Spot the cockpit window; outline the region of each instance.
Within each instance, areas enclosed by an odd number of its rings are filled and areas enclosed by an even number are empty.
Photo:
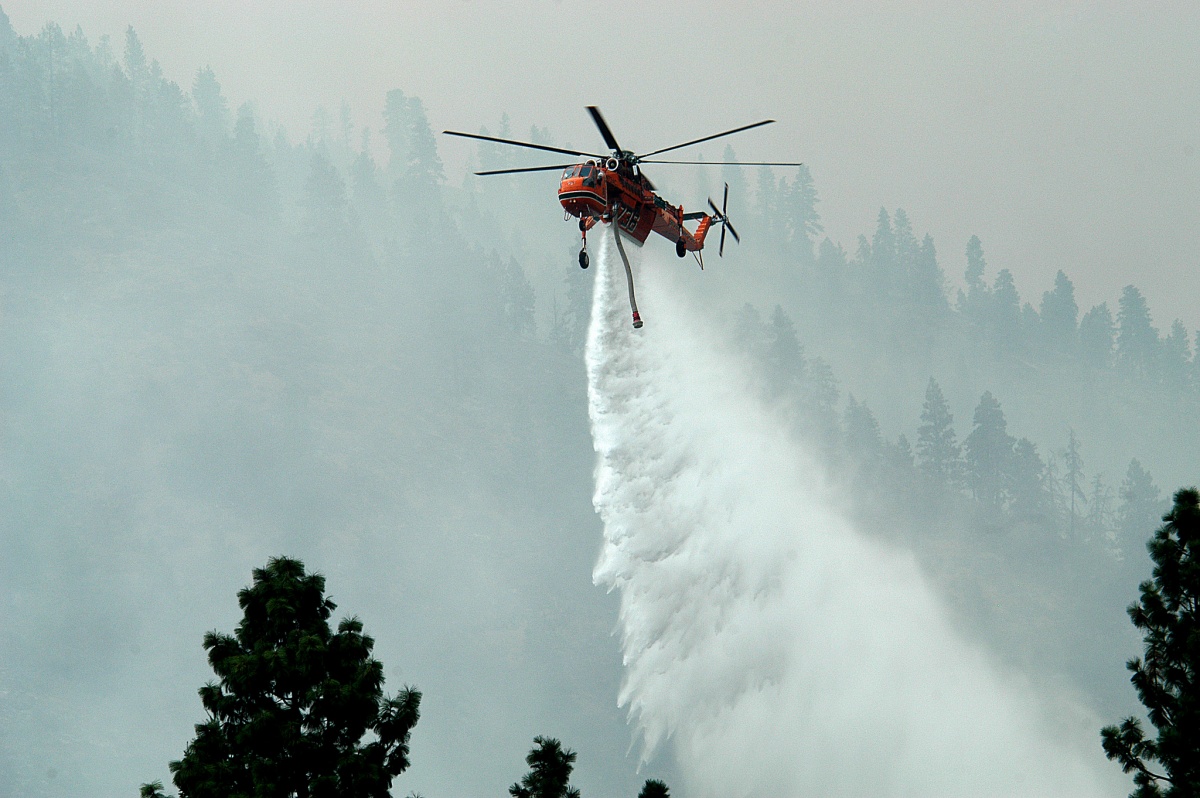
[[[586,178],[591,177],[593,173],[593,167],[584,165],[581,171],[581,177]]]
[[[579,165],[574,165],[566,168],[561,179],[565,180],[578,176],[580,169]]]

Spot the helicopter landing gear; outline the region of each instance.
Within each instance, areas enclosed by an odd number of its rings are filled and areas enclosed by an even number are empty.
[[[580,269],[587,269],[590,263],[589,256],[586,249],[581,249],[578,257]]]
[[[676,253],[679,258],[684,258],[686,255],[686,245],[684,240],[682,237],[677,240],[675,249]]]

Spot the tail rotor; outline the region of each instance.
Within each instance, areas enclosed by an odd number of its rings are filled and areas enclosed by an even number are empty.
[[[727,209],[729,190],[728,183],[725,182],[722,208],[718,209],[714,202],[709,197],[708,202],[713,212],[713,219],[722,226],[721,236],[719,248],[719,256],[723,257],[726,229],[731,234],[736,242],[740,244],[740,237],[727,216]]]

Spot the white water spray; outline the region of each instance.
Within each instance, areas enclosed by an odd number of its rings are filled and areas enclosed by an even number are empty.
[[[620,592],[620,622],[626,671],[621,697],[651,750],[669,739],[686,783],[680,786],[693,796],[1084,796],[1121,794],[1120,782],[1107,773],[1095,730],[1045,717],[1028,686],[999,672],[981,652],[958,639],[911,557],[862,538],[834,509],[818,479],[819,470],[784,434],[744,387],[736,369],[678,297],[676,263],[635,263],[646,327],[633,331],[625,305],[623,272],[609,233],[601,242],[587,352],[590,418],[598,459],[594,504],[604,523],[604,545],[593,579]]]

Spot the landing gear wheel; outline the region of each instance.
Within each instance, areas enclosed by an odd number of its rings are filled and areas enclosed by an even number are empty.
[[[581,217],[578,223],[580,232],[586,232],[587,228],[584,218]]]
[[[588,254],[586,250],[581,250],[579,254],[579,265],[581,269],[588,269],[590,262]]]
[[[677,240],[675,250],[676,248],[676,253],[679,258],[684,258],[686,254],[686,245],[684,240],[681,238]]]

